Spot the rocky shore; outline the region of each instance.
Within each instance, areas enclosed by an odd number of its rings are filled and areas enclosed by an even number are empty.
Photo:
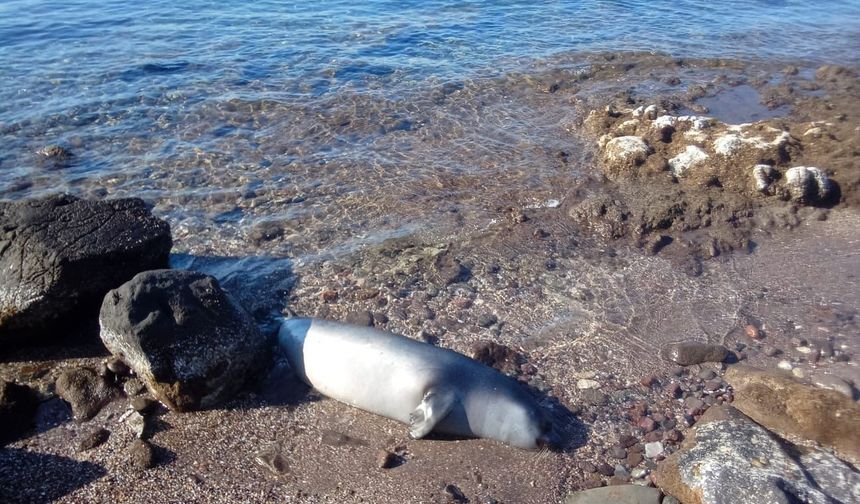
[[[593,148],[594,168],[559,200],[498,208],[498,219],[480,232],[441,242],[422,235],[394,238],[338,256],[216,258],[173,253],[171,227],[139,199],[86,200],[67,195],[0,203],[0,429],[0,499],[4,502],[93,502],[147,500],[154,502],[359,502],[602,503],[854,502],[860,500],[860,349],[856,274],[860,273],[858,77],[853,70],[827,66],[810,75],[787,67],[776,83],[717,80],[713,87],[644,97],[626,91],[584,96],[577,94],[576,77],[551,72],[527,84],[567,98],[582,120],[570,126]],[[273,342],[273,320],[285,310],[389,330],[464,353],[516,379],[539,394],[567,442],[553,451],[526,452],[489,440],[408,439],[406,427],[319,396],[297,381]],[[704,102],[719,110],[719,94],[741,86],[756,90],[772,108],[790,107],[791,115],[744,122],[711,117]],[[607,57],[593,62],[590,76],[631,78],[673,65],[667,60],[640,60],[632,67]],[[254,242],[264,250],[296,238],[285,231],[256,229]]]

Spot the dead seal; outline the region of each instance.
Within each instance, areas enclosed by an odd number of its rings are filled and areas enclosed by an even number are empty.
[[[365,410],[408,424],[410,436],[417,439],[433,432],[465,437],[478,437],[495,439],[519,448],[532,449],[555,445],[556,440],[551,421],[535,399],[516,381],[457,352],[437,347],[399,335],[366,327],[354,326],[326,320],[303,318],[283,319],[278,336],[279,342],[298,377],[326,396]]]

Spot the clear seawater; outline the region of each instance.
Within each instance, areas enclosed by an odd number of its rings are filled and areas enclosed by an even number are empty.
[[[360,236],[356,229],[401,233],[433,224],[459,207],[489,209],[511,187],[534,189],[536,198],[555,196],[552,187],[566,169],[554,162],[560,152],[575,151],[564,131],[573,113],[533,97],[513,96],[504,79],[595,51],[646,51],[686,58],[714,57],[796,62],[860,63],[860,1],[739,1],[427,1],[205,2],[148,0],[144,2],[4,0],[0,12],[0,197],[16,199],[60,190],[87,195],[144,197],[186,233],[193,249],[193,236],[209,231],[239,238],[262,220],[332,223],[322,234]],[[67,146],[75,157],[62,167],[44,166],[34,152],[52,143]]]

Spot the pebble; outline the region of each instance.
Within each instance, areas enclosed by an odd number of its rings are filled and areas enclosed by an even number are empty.
[[[669,397],[673,399],[680,397],[682,392],[681,385],[676,382],[672,382],[666,386],[666,391]]]
[[[135,396],[139,394],[145,390],[145,386],[141,380],[135,377],[132,377],[126,381],[123,385],[123,389],[126,395],[130,397]]]
[[[452,484],[449,484],[445,486],[444,490],[450,499],[456,502],[467,502],[468,500],[461,490],[457,486]]]
[[[705,380],[710,380],[716,377],[716,373],[713,370],[707,369],[701,371],[698,375],[700,379]]]
[[[641,453],[636,452],[632,452],[627,455],[626,462],[629,467],[634,467],[638,465],[643,461],[643,457]]]
[[[654,375],[646,375],[640,379],[640,384],[644,387],[649,388],[653,385],[657,383],[658,383],[658,378]]]
[[[645,444],[645,456],[648,458],[654,458],[659,456],[664,453],[664,448],[662,442],[653,442]]]
[[[702,400],[695,397],[689,397],[684,400],[684,405],[687,410],[693,414],[699,410],[704,406],[704,402]]]
[[[729,351],[721,345],[703,343],[696,341],[685,341],[683,342],[670,344],[663,348],[662,355],[669,360],[681,365],[686,366],[708,362],[722,362],[729,356]]]
[[[153,467],[154,463],[154,450],[149,442],[139,439],[135,439],[132,443],[129,449],[129,453],[131,464],[135,467],[141,469],[145,469]]]
[[[745,333],[749,338],[758,340],[763,338],[763,332],[759,328],[751,324],[747,324],[744,328]]]
[[[148,397],[142,396],[137,396],[132,399],[131,404],[132,408],[136,411],[143,415],[146,415],[153,412],[157,408],[158,402]]]
[[[650,474],[650,470],[646,468],[636,468],[631,471],[631,476],[635,479],[641,479],[649,475]]]
[[[608,396],[601,392],[594,389],[587,389],[582,391],[581,397],[583,401],[587,404],[594,406],[604,406],[608,404],[609,400]]]
[[[595,389],[600,387],[600,383],[594,380],[586,379],[579,379],[577,382],[577,388],[582,390],[589,389]]]
[[[351,312],[346,315],[345,320],[347,323],[359,326],[368,327],[373,326],[373,315],[368,311],[354,311],[356,312]]]
[[[376,464],[378,468],[383,469],[389,469],[395,466],[397,459],[397,455],[387,450],[382,449],[377,452],[376,459]]]
[[[601,463],[597,468],[597,472],[604,476],[605,476],[609,477],[614,475],[614,468],[608,464],[606,463]]]
[[[92,449],[104,443],[108,439],[110,432],[103,428],[99,427],[99,428],[92,429],[85,432],[79,437],[77,444],[77,451],[80,452]]]
[[[593,473],[597,472],[597,467],[592,463],[588,461],[584,461],[579,464],[580,469],[584,471],[582,472],[589,473]]]
[[[496,315],[486,313],[479,316],[477,323],[480,327],[488,328],[494,325],[499,321]]]
[[[659,441],[663,439],[663,435],[662,431],[652,431],[644,435],[643,439],[646,443]]]
[[[793,369],[794,366],[788,361],[786,360],[781,360],[777,365],[778,368],[789,371]]]
[[[644,417],[639,420],[638,425],[646,434],[652,431],[656,428],[657,424],[652,418]]]
[[[142,438],[144,437],[147,425],[146,418],[137,411],[131,410],[120,418],[124,419],[127,425],[137,438]]]
[[[627,451],[623,446],[615,445],[610,448],[609,453],[610,456],[616,459],[625,459],[627,456]]]
[[[619,444],[625,448],[629,448],[637,443],[637,438],[629,434],[626,434],[619,437]]]

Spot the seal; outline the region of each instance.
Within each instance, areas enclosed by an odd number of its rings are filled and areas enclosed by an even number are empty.
[[[411,438],[421,438],[432,431],[456,436],[490,438],[524,449],[534,449],[553,446],[557,441],[548,415],[520,383],[459,353],[388,332],[319,319],[301,318],[287,318],[282,321],[278,336],[279,343],[299,378],[326,396],[370,412],[408,424]]]

